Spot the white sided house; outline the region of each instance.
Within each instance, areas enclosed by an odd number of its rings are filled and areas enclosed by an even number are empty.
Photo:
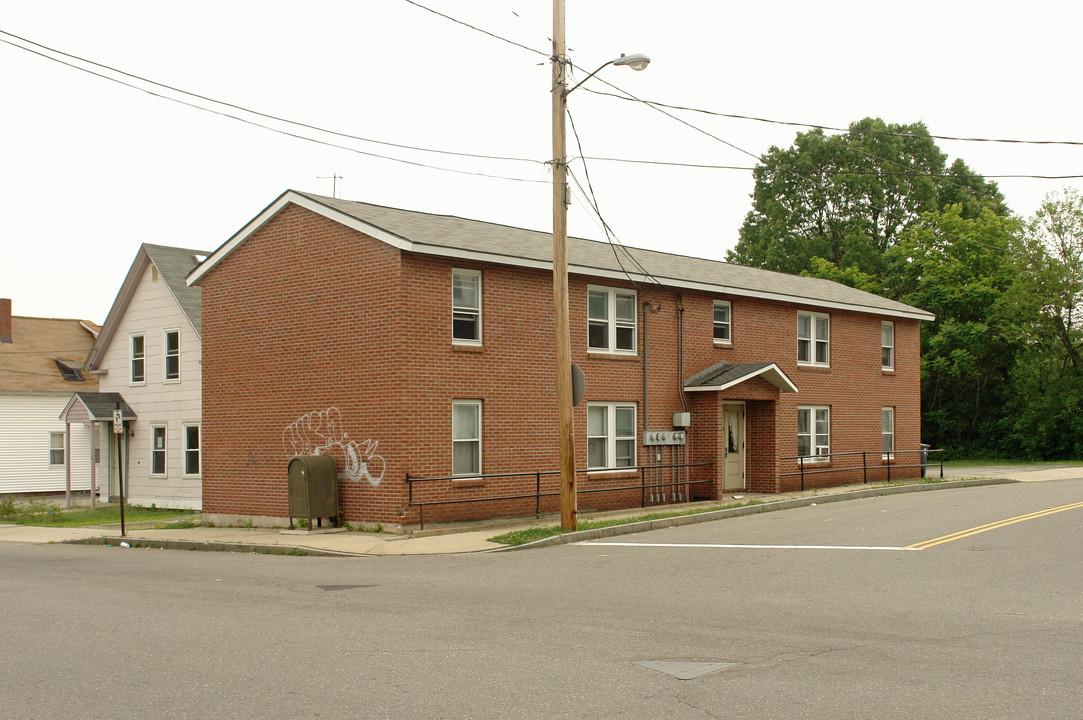
[[[99,330],[98,326],[82,320],[23,317],[13,317],[11,299],[0,299],[0,494],[48,494],[71,490],[86,492],[91,488],[91,447],[89,426],[73,424],[69,431],[60,415],[72,392],[97,391],[97,381],[83,370],[83,362]]]
[[[123,463],[125,499],[129,504],[184,509],[201,509],[201,333],[200,288],[187,286],[184,277],[206,257],[203,251],[142,244],[85,363],[87,371],[97,376],[101,397],[73,397],[68,409],[79,417],[93,415],[99,434],[98,445],[109,448],[109,466],[106,486],[109,499],[119,497],[117,460]],[[102,414],[117,403],[125,408],[123,433],[118,434]]]

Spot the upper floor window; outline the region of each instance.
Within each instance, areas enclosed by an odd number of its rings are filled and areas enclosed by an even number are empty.
[[[61,432],[49,432],[49,465],[65,465],[65,433]]]
[[[164,364],[165,372],[164,376],[165,380],[178,380],[180,375],[179,364],[180,357],[179,340],[179,331],[175,330],[167,330],[165,333],[165,353]]]
[[[131,335],[130,352],[130,383],[136,384],[145,382],[145,337],[143,334]]]
[[[452,405],[452,427],[453,475],[476,475],[481,473],[481,402],[473,399],[468,401],[454,401]]]
[[[184,429],[185,436],[184,463],[184,471],[185,475],[200,475],[200,425],[186,425]]]
[[[713,338],[715,343],[722,344],[727,344],[731,343],[731,304],[727,301],[714,301],[713,308]]]
[[[882,410],[882,447],[883,459],[893,459],[894,447],[894,407],[884,407]]]
[[[477,271],[454,269],[452,273],[453,299],[452,304],[452,318],[453,342],[463,344],[482,344],[481,327],[481,273]]]
[[[588,290],[588,349],[620,353],[636,353],[636,325],[637,321],[636,302],[636,292],[613,288],[591,287]]]
[[[166,426],[156,426],[151,428],[152,441],[151,454],[151,474],[156,475],[164,475],[166,472]]]
[[[894,326],[892,322],[882,322],[881,330],[882,338],[882,369],[887,370],[894,369]]]
[[[828,461],[830,454],[830,408],[822,406],[799,406],[798,411],[798,455],[816,461]]]
[[[592,403],[588,405],[587,440],[587,469],[600,469],[634,467],[636,462],[636,404],[618,403]]]
[[[799,312],[797,316],[798,326],[797,330],[798,344],[798,364],[828,366],[830,358],[829,347],[830,325],[830,316],[826,314]]]

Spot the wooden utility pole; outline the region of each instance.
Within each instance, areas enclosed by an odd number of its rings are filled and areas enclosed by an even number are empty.
[[[554,310],[560,462],[561,504],[561,527],[565,530],[577,530],[577,491],[573,424],[567,245],[566,73],[565,0],[553,0],[553,70],[552,93],[553,162],[553,248]]]

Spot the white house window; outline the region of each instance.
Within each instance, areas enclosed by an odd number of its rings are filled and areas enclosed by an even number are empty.
[[[452,320],[453,342],[463,344],[482,344],[481,327],[481,273],[477,271],[456,269],[452,271],[453,298],[452,303]]]
[[[894,407],[884,407],[882,410],[882,449],[883,459],[893,459],[894,451]]]
[[[481,473],[481,401],[454,401],[452,407],[453,475],[477,475]]]
[[[185,475],[200,475],[200,425],[186,425],[184,429],[185,446],[184,449],[184,471]]]
[[[610,403],[592,403],[588,405],[587,440],[587,461],[588,469],[601,469],[635,467],[636,461],[636,408],[635,404]]]
[[[881,327],[882,341],[882,369],[887,370],[893,369],[894,365],[894,326],[892,322],[883,322]]]
[[[636,292],[612,288],[590,287],[588,291],[588,350],[622,353],[636,353],[636,326],[637,322],[636,301]]]
[[[62,432],[49,432],[49,465],[65,465],[65,434]]]
[[[713,339],[716,344],[727,344],[731,343],[731,304],[727,301],[715,301],[713,307]]]
[[[828,461],[830,453],[830,408],[821,406],[800,406],[798,410],[798,455],[813,461]]]
[[[179,342],[179,331],[175,330],[166,330],[164,339],[165,353],[164,361],[165,375],[165,380],[178,380],[180,372],[179,369],[180,353]]]
[[[130,351],[130,383],[136,384],[145,382],[145,336],[141,334],[131,336]]]
[[[151,474],[156,475],[164,475],[166,472],[166,428],[163,426],[152,427],[151,468]]]
[[[798,341],[798,363],[806,365],[828,366],[830,358],[829,347],[830,323],[830,316],[825,314],[800,312],[797,317],[798,325],[797,331]]]

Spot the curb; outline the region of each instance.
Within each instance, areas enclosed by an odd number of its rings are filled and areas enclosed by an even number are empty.
[[[196,551],[249,553],[275,555],[313,556],[328,557],[376,557],[370,554],[339,552],[298,545],[212,542],[173,540],[153,540],[123,537],[100,537],[86,539],[63,541],[68,544],[101,545],[111,547],[121,547],[121,543],[127,543],[132,548],[157,549],[170,549]]]
[[[1020,481],[1008,478],[983,478],[979,479],[912,484],[893,487],[873,488],[840,493],[804,497],[700,513],[612,526],[557,535],[520,545],[486,550],[481,552],[504,552],[552,546],[638,533],[647,531],[762,513],[828,503],[897,494],[1015,483]]]

